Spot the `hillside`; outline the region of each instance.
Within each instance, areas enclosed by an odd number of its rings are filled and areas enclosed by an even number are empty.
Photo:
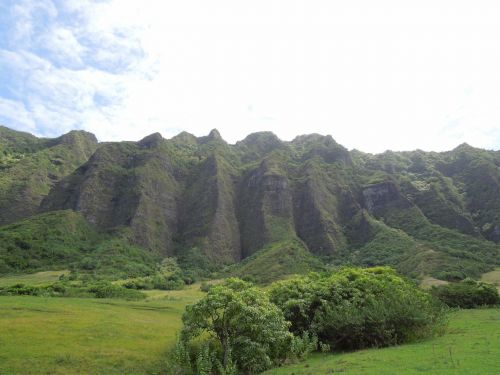
[[[290,142],[283,142],[270,132],[254,133],[233,145],[226,143],[215,129],[202,138],[184,132],[168,140],[155,133],[137,142],[98,143],[92,134],[74,131],[55,139],[42,139],[2,127],[0,131],[0,225],[0,235],[9,239],[0,250],[1,257],[0,272],[39,270],[67,266],[94,252],[103,241],[121,241],[134,248],[141,258],[168,256],[203,260],[201,267],[218,268],[245,260],[239,270],[259,279],[269,279],[267,271],[273,258],[300,259],[297,270],[315,269],[319,258],[325,264],[393,265],[400,271],[414,277],[429,275],[442,279],[459,279],[469,276],[475,277],[494,268],[500,261],[500,152],[477,149],[464,144],[448,152],[387,152],[375,155],[345,149],[331,137],[314,134],[299,136]],[[33,222],[40,222],[39,215],[77,212],[78,223],[65,240],[65,250],[50,252],[38,250],[53,242],[60,244],[60,233],[67,233],[68,222],[64,217],[43,235],[27,235]],[[281,259],[283,266],[274,268],[272,272],[291,273],[290,267]],[[26,249],[25,241],[34,242]]]

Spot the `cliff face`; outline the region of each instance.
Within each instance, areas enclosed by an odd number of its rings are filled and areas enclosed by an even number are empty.
[[[328,136],[313,135],[301,136],[290,142],[283,142],[270,132],[255,133],[234,145],[227,144],[215,129],[205,138],[182,133],[171,139],[164,139],[158,134],[153,134],[138,142],[98,143],[93,135],[83,132],[73,132],[56,139],[42,139],[0,127],[0,224],[11,223],[38,213],[69,209],[81,213],[88,223],[99,230],[114,231],[127,227],[133,243],[165,256],[176,256],[196,247],[213,263],[226,264],[240,261],[275,243],[294,240],[312,254],[327,257],[335,262],[349,261],[364,264],[421,265],[428,265],[426,272],[472,270],[477,273],[498,262],[500,235],[500,152],[480,150],[464,145],[445,153],[392,152],[376,155],[347,150]]]

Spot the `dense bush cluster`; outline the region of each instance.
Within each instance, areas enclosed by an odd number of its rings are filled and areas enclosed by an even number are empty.
[[[128,289],[145,290],[159,289],[162,290],[177,290],[182,289],[185,285],[193,282],[193,279],[189,276],[178,266],[177,261],[173,258],[165,258],[162,262],[159,268],[154,275],[131,279],[129,279],[122,285]]]
[[[0,295],[6,295],[10,296],[21,295],[27,295],[47,297],[83,297],[106,298],[119,298],[133,300],[143,299],[147,295],[135,290],[130,290],[118,285],[102,281],[100,282],[85,284],[75,284],[58,282],[50,285],[32,286],[21,284],[17,284],[5,287],[0,287]]]
[[[330,275],[313,274],[279,282],[274,285],[270,292],[271,300],[284,312],[285,318],[291,322],[291,331],[298,336],[307,332],[317,335],[319,341],[327,345],[333,350],[349,350],[370,347],[379,347],[404,343],[416,339],[433,335],[444,325],[444,306],[412,282],[397,275],[391,268],[377,267],[368,269],[347,268]]]
[[[188,306],[183,318],[184,326],[180,340],[173,353],[174,374],[217,374],[238,373],[251,374],[300,358],[312,350],[349,350],[370,347],[378,347],[399,344],[441,333],[446,323],[445,317],[446,307],[414,283],[399,276],[390,268],[378,267],[369,269],[346,268],[332,274],[301,276],[275,283],[267,293],[239,279],[230,279],[225,283],[207,288],[207,295],[195,305]]]
[[[120,298],[132,300],[142,299],[146,297],[146,295],[138,291],[125,288],[119,285],[117,285],[107,282],[101,282],[88,286],[87,290],[91,293],[97,298]]]
[[[127,280],[123,285],[124,287],[129,289],[146,290],[158,289],[163,290],[177,290],[182,289],[185,285],[184,280],[180,277],[165,276],[160,274],[155,274],[157,275]]]
[[[179,340],[172,354],[172,373],[183,374],[231,374],[240,373],[253,374],[281,364],[288,360],[301,357],[316,346],[314,339],[308,335],[301,337],[294,336],[289,330],[290,323],[286,321],[281,310],[268,299],[266,293],[250,284],[239,279],[228,279],[225,283],[212,286],[208,291],[206,297],[195,304],[187,307],[183,318],[184,326]]]
[[[447,305],[451,307],[468,308],[472,308],[480,306],[492,305],[496,305],[500,304],[500,297],[498,291],[494,285],[475,281],[471,279],[466,279],[462,281],[439,286],[434,286],[430,292]]]

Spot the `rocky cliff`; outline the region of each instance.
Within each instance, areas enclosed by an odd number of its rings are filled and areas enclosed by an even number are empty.
[[[312,135],[300,136],[290,142],[281,141],[271,132],[254,133],[234,145],[227,144],[215,129],[206,137],[197,137],[185,132],[166,140],[159,134],[153,134],[138,142],[98,143],[93,135],[83,132],[71,132],[56,139],[42,139],[0,127],[0,224],[10,224],[43,212],[72,210],[80,213],[92,227],[111,233],[125,228],[132,243],[164,256],[179,256],[195,249],[214,264],[230,264],[250,257],[273,244],[294,240],[311,254],[333,263],[353,262],[366,265],[391,264],[410,273],[456,275],[476,275],[498,264],[500,235],[500,152],[481,150],[464,144],[449,152],[391,152],[375,155],[345,149],[330,136]]]

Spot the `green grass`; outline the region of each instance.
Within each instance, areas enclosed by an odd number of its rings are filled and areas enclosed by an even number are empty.
[[[11,297],[0,297],[0,374],[160,374],[164,368],[167,353],[181,327],[181,317],[186,305],[197,301],[203,294],[199,289],[199,284],[194,284],[183,290],[170,291],[146,290],[147,300],[134,301],[74,298],[48,298],[27,296]],[[464,310],[452,312],[448,332],[442,337],[418,343],[383,349],[374,349],[342,354],[314,354],[306,362],[270,371],[266,374],[326,374],[340,372],[355,374],[493,374],[498,363],[497,354],[500,350],[500,308],[494,309]],[[23,276],[38,282],[56,277],[60,270]],[[21,276],[0,279],[2,283],[8,282]]]
[[[59,280],[59,277],[63,274],[67,274],[70,272],[67,270],[59,270],[55,271],[46,271],[29,274],[16,275],[10,276],[0,277],[0,287],[7,286],[11,286],[17,284],[23,284],[33,286],[37,286],[51,284]]]
[[[381,349],[373,349],[341,354],[314,354],[305,362],[290,366],[269,371],[264,374],[310,375],[339,373],[354,374],[440,374],[488,375],[498,374],[500,364],[498,354],[500,350],[500,308],[492,309],[462,310],[452,313],[449,327],[447,332],[444,336],[418,343]]]
[[[181,317],[186,305],[200,298],[199,284],[195,284],[182,291],[147,291],[149,296],[146,300],[138,302],[119,300],[84,299],[72,298],[49,298],[25,296],[19,297],[0,297],[0,374],[154,374],[160,372],[167,352],[181,327]]]

